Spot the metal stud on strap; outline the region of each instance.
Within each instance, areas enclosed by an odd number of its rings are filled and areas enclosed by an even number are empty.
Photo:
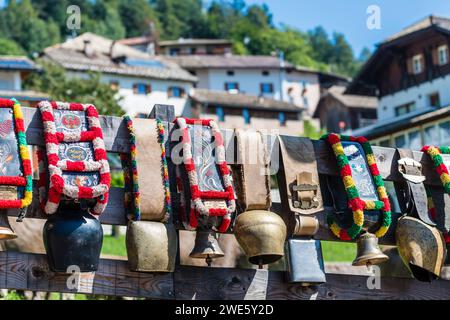
[[[399,171],[405,179],[411,182],[416,183],[421,183],[425,181],[425,177],[422,173],[422,167],[421,163],[411,158],[403,158],[399,160],[398,161],[398,169]]]
[[[319,202],[317,198],[318,186],[317,184],[313,183],[312,178],[312,173],[308,172],[303,172],[297,175],[297,185],[294,185],[292,188],[294,192],[297,192],[297,200],[293,199],[293,205],[295,208],[308,209],[316,208],[319,206]]]

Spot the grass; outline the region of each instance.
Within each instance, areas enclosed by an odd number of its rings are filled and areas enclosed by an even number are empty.
[[[352,262],[356,255],[356,243],[348,243],[328,241],[322,241],[322,250],[325,263],[326,262]]]
[[[126,252],[125,239],[125,235],[120,235],[117,237],[106,235],[105,235],[103,239],[103,244],[101,253],[107,255],[120,256],[125,257],[127,256]]]

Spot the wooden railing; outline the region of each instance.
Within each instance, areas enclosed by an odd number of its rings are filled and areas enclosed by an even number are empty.
[[[302,286],[298,284],[289,284],[284,278],[284,272],[248,269],[228,268],[207,268],[177,265],[175,272],[166,274],[131,272],[128,268],[126,260],[102,259],[98,271],[94,273],[82,274],[76,287],[68,285],[68,281],[74,283],[73,275],[54,273],[49,270],[45,255],[13,252],[0,252],[0,288],[56,292],[75,292],[95,294],[142,297],[158,299],[356,299],[382,299],[425,298],[450,299],[450,281],[437,280],[431,284],[422,283],[412,279],[394,278],[382,278],[381,289],[369,290],[366,284],[368,277],[344,274],[327,274],[327,283],[319,286]],[[107,151],[115,153],[129,153],[128,132],[121,118],[109,116],[100,116]],[[126,225],[124,202],[124,192],[122,188],[112,188],[108,206],[100,218],[101,224],[112,225]],[[395,149],[374,147],[375,154],[381,174],[385,180],[398,183],[402,180],[397,170],[398,154]],[[44,145],[40,115],[37,109],[23,107],[25,121],[27,140],[30,145]],[[317,160],[319,173],[325,175],[334,175],[338,174],[330,149],[323,141],[314,141],[315,153]],[[439,185],[439,180],[428,157],[420,152],[414,152],[414,158],[422,163],[428,184]],[[319,240],[338,241],[330,232],[325,221],[325,216],[332,208],[327,206],[319,215],[320,229],[314,238]],[[32,205],[28,209],[27,218],[46,219],[38,203],[38,194],[35,188]],[[394,213],[392,230],[381,240],[382,244],[395,245],[393,233],[399,213]],[[167,108],[156,105],[157,116],[166,119],[171,115],[163,114]],[[272,210],[278,213],[284,218],[288,213],[282,211],[280,203],[274,203]],[[224,130],[227,146],[230,147],[233,135],[231,131]],[[18,210],[8,210],[8,215],[14,216],[18,215]],[[277,148],[269,148],[273,157],[277,157]]]

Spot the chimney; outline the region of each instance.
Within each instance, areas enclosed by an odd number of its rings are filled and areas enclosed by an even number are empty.
[[[90,39],[84,39],[84,46],[83,50],[84,54],[88,57],[93,57],[95,54],[94,50],[92,46],[91,41]]]

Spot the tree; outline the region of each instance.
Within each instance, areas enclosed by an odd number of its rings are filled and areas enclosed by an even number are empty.
[[[120,0],[119,2],[118,9],[121,21],[126,31],[126,37],[134,37],[143,35],[149,32],[150,24],[153,23],[156,29],[160,29],[160,24],[157,15],[152,6],[145,0]]]
[[[23,55],[26,53],[25,52],[17,43],[12,40],[7,39],[3,38],[0,38],[0,55]]]
[[[117,95],[117,91],[111,89],[109,85],[101,82],[101,75],[97,73],[89,73],[88,79],[69,78],[63,68],[52,63],[41,60],[40,63],[44,69],[39,74],[35,73],[31,74],[25,81],[24,86],[27,89],[35,90],[49,94],[53,100],[70,101],[89,103],[94,104],[100,114],[109,115],[122,115],[123,113],[118,103]]]
[[[53,20],[45,21],[39,18],[30,1],[31,0],[23,0],[19,2],[15,0],[8,1],[8,6],[0,12],[0,31],[3,36],[16,42],[29,53],[40,52],[42,49],[59,41],[59,28]]]

